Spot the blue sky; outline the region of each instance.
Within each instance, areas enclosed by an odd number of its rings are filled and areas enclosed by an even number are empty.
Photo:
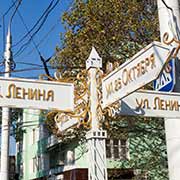
[[[63,24],[62,26],[60,19],[63,12],[69,8],[70,8],[72,0],[60,0],[57,6],[52,10],[44,24],[38,33],[34,37],[33,39],[36,45],[41,42],[38,48],[40,52],[44,58],[48,58],[54,54],[56,45],[60,45],[60,33],[64,32]],[[27,32],[27,31],[20,18],[17,12],[13,19],[12,24],[12,42],[13,46],[12,51],[14,56],[13,58],[16,64],[16,70],[23,69],[39,68],[38,66],[26,65],[22,63],[30,63],[35,64],[42,65],[38,53],[34,48],[32,41],[27,47],[21,54],[17,54],[17,52],[22,45],[27,42],[30,37],[29,36],[23,41],[19,45],[14,46]],[[55,3],[57,0],[23,0],[19,8],[19,11],[23,18],[25,23],[30,30],[51,2],[52,1]],[[2,18],[3,15],[12,4],[14,0],[0,0],[0,26],[1,24],[0,31],[0,63],[4,59],[2,58],[3,54],[3,27],[4,29]],[[21,72],[12,73],[13,78],[14,77],[34,78],[38,78],[39,74],[44,74],[43,68],[42,70],[29,70],[19,73]],[[5,31],[7,34],[7,25],[12,14],[15,8],[12,8],[10,12],[5,16]],[[0,71],[3,73],[4,67],[0,67]],[[50,72],[53,73],[53,71]]]
[[[57,6],[52,10],[44,24],[38,33],[34,36],[33,41],[34,39],[35,44],[42,42],[38,48],[41,54],[44,58],[48,58],[54,54],[56,45],[60,46],[61,42],[60,41],[60,33],[63,33],[64,31],[63,25],[61,23],[60,18],[63,12],[71,7],[72,3],[72,0],[60,0]],[[52,1],[55,3],[57,0],[22,0],[22,4],[19,8],[19,11],[24,20],[24,21],[28,28],[30,30],[51,2]],[[13,58],[16,64],[16,70],[27,69],[39,68],[38,66],[26,65],[22,63],[28,63],[33,64],[42,65],[42,63],[37,52],[34,48],[34,46],[32,42],[27,46],[26,50],[22,52],[22,54],[15,56],[16,53],[22,45],[28,41],[29,36],[17,46],[13,46],[12,50],[14,57]],[[15,0],[0,0],[0,62],[4,61],[3,60],[4,49],[3,34],[3,29],[5,28],[5,33],[7,33],[7,26],[10,18],[15,8],[12,8],[10,12],[5,16],[5,25],[4,27],[2,19],[3,15],[7,10],[11,6]],[[27,31],[20,18],[17,12],[13,19],[12,24],[12,45],[15,45],[27,32]],[[11,77],[29,78],[33,79],[38,77],[40,74],[44,74],[44,70],[42,69],[40,70],[29,70],[21,72],[12,73]],[[15,154],[15,142],[13,138],[11,138],[10,149],[10,154]],[[0,66],[0,72],[4,72],[4,66]],[[51,73],[52,75],[54,70],[52,70]]]

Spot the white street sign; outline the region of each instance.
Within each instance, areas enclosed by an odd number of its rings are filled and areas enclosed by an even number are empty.
[[[120,108],[115,112],[118,113],[116,114],[137,116],[138,115],[148,117],[154,117],[173,118],[180,118],[180,93],[162,92],[155,91],[139,90],[122,99],[120,104],[121,104]]]
[[[128,61],[123,64],[118,68],[113,71],[102,80],[102,86],[103,102],[102,106],[103,108],[119,100],[152,81],[157,78],[163,67],[169,58],[173,50],[168,46],[158,42],[153,42],[139,52]]]
[[[76,118],[65,117],[67,118],[65,120],[65,118],[60,120],[59,122],[56,122],[58,128],[60,132],[62,132],[72,127],[77,125],[79,122],[80,121]]]
[[[34,80],[24,79],[12,78],[8,78],[0,77],[0,106],[10,107],[21,108],[42,109],[48,110],[52,110],[73,111],[74,109],[74,87],[73,83],[66,83],[50,81]]]

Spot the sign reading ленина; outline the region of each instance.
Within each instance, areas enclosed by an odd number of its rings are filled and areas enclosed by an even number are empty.
[[[102,80],[103,105],[102,103],[103,108],[119,100],[152,81],[157,78],[163,67],[169,58],[171,54],[173,51],[166,45],[164,45],[158,42],[153,42],[139,52],[128,61],[113,71]]]
[[[0,106],[12,107],[21,108],[42,109],[49,110],[55,109],[65,111],[73,111],[74,107],[74,85],[71,83],[54,82],[50,81],[34,80],[26,79],[10,78],[0,77]]]
[[[154,117],[173,118],[180,118],[180,93],[161,92],[155,91],[139,90],[122,99],[120,104],[121,104],[118,110],[116,110],[116,113],[122,115],[129,115],[136,116],[138,115],[146,117]]]

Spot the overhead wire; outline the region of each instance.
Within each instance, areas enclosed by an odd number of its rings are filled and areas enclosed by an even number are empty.
[[[12,45],[12,47],[14,47],[18,45],[20,44],[18,43],[21,43],[27,36],[28,38],[29,33],[31,33],[36,27],[45,15],[49,9],[52,5],[54,1],[55,0],[52,0],[41,16],[39,18],[33,26],[29,31],[29,32],[26,33],[19,41]]]
[[[51,11],[56,7],[60,0],[57,0],[55,4],[48,10],[43,19],[37,30],[32,34],[31,33],[31,38],[19,48],[19,49],[14,55],[14,57],[17,57],[24,52],[24,51],[28,46],[32,39],[39,31],[43,26],[47,19]]]
[[[50,29],[41,39],[37,44],[37,47],[39,47],[46,39],[50,34],[51,33],[52,33],[55,28],[58,24],[59,21],[57,19],[57,21]],[[30,50],[26,55],[27,56],[33,53],[33,51],[37,50],[34,48]]]
[[[53,33],[53,31],[58,24],[60,19],[58,18],[56,22],[50,29],[43,37],[44,38],[40,38],[42,39],[37,43],[37,47],[39,47],[41,43],[42,44],[50,34],[52,31]],[[27,56],[31,54],[32,54],[33,51],[35,51],[35,48],[31,49],[26,55]],[[70,4],[66,10],[64,11],[68,11],[72,5],[74,1],[72,0]]]
[[[5,17],[9,12],[19,0],[15,0],[17,1],[14,1],[10,7],[5,11],[5,14],[4,12],[0,19],[2,19],[4,15]]]
[[[17,1],[14,1],[10,7],[4,12],[6,13],[3,13],[3,16],[2,14],[0,20],[2,20],[2,29],[3,27],[2,35],[3,39],[2,37],[3,41],[3,52],[5,51],[5,17],[15,5],[19,0],[15,0]],[[3,59],[4,57],[4,56],[2,53],[1,57],[2,56]]]
[[[21,64],[33,66],[42,67],[43,65],[32,63],[21,62],[18,61],[15,63],[20,64]]]
[[[44,59],[43,57],[40,52],[40,51],[33,38],[34,35],[38,32],[45,22],[50,12],[54,9],[57,4],[58,4],[59,0],[53,5],[53,1],[55,0],[53,0],[48,7],[48,10],[44,17],[44,18],[39,27],[33,34],[32,36],[22,16],[20,12],[18,10],[18,14],[22,22],[26,29],[27,33],[28,34],[30,38],[28,42],[26,43],[30,43],[32,40],[33,46],[34,44],[35,49],[40,57],[41,60],[43,64],[44,68],[45,71],[48,76],[50,76],[50,74],[46,63],[52,58]],[[25,45],[29,45],[25,43],[24,46],[28,47]],[[17,54],[13,55],[16,56],[16,55]],[[21,51],[21,48],[20,49]],[[25,48],[24,49],[25,51]],[[23,50],[22,51],[23,53]]]
[[[23,72],[33,70],[43,70],[43,68],[40,68],[44,66],[40,65],[29,63],[18,62],[16,62],[19,63],[26,65],[35,66],[40,67],[38,68],[27,68],[15,70],[12,71],[12,73],[19,72]],[[29,38],[33,39],[33,38],[30,33],[30,31],[35,27],[38,22],[33,26],[33,28],[30,28],[32,29],[28,31],[28,28],[25,22],[24,21],[22,16],[18,10],[19,17],[20,15],[21,20],[26,28],[27,31],[26,36],[28,35],[32,37]],[[48,10],[46,15],[48,15],[55,7],[59,1],[59,0],[57,1],[56,2],[51,9],[47,8],[46,7],[46,11],[48,9],[50,10]],[[58,19],[57,21],[52,27],[48,33],[47,31],[47,33],[44,37],[50,34],[58,23]],[[42,40],[38,43],[38,46],[37,44],[35,45],[34,43],[35,48],[33,49],[36,49],[36,51],[40,43],[42,43],[44,39],[40,39]],[[52,69],[56,69],[61,67],[56,67],[46,66]],[[18,0],[14,1],[13,0],[13,5],[15,5],[15,4]],[[9,72],[0,72],[0,74],[4,74]],[[76,68],[80,68],[78,67],[70,67],[70,69]],[[50,2],[53,3],[54,1],[54,0]],[[51,7],[51,4],[50,5],[47,7]],[[42,16],[38,19],[40,20]],[[73,2],[72,0],[71,5]],[[45,13],[46,12],[42,13],[45,14]],[[54,54],[51,56],[52,57]]]
[[[35,48],[39,55],[41,55],[39,50],[35,42],[34,41],[34,40],[31,35],[31,33],[30,33],[28,28],[19,10],[17,10],[17,12],[26,30],[30,38],[32,38],[32,42]],[[11,1],[14,2],[14,0]]]
[[[22,0],[18,0],[18,4],[16,5],[15,3],[14,7],[15,5],[15,9],[13,13],[10,18],[9,24],[10,30],[11,28],[12,21],[14,17],[17,12],[19,7],[21,4]]]
[[[36,67],[32,68],[26,68],[14,70],[11,71],[11,73],[16,73],[30,71],[43,70],[44,69],[43,65],[41,69],[41,67],[34,68]],[[76,69],[83,69],[86,67],[80,66],[74,66],[72,67],[68,67],[65,69],[71,69],[69,70]],[[64,69],[61,67],[53,67],[49,66],[50,69]],[[10,72],[6,71],[8,72],[5,71],[1,72],[0,71],[0,75],[3,75]]]

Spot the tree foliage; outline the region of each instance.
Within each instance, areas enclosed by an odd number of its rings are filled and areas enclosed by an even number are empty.
[[[57,58],[54,59],[53,63],[59,67],[78,66],[84,66],[86,60],[90,52],[92,45],[96,48],[98,52],[101,56],[103,60],[104,68],[107,61],[113,62],[117,61],[121,63],[128,59],[143,47],[159,37],[158,35],[157,20],[157,12],[154,7],[149,6],[146,1],[141,0],[131,0],[133,1],[125,0],[97,0],[99,1],[93,0],[75,0],[75,1],[72,7],[69,11],[65,12],[62,18],[66,31],[62,38],[62,46],[57,48]]]

